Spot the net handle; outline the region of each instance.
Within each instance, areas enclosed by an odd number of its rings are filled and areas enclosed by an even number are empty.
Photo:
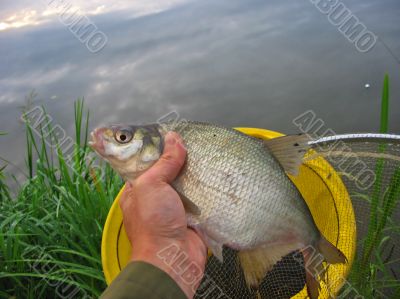
[[[309,141],[308,144],[313,147],[317,145],[324,144],[332,142],[344,141],[363,142],[382,142],[395,143],[400,144],[400,135],[391,134],[371,133],[357,133],[355,134],[342,134],[331,136],[324,137],[317,139]]]

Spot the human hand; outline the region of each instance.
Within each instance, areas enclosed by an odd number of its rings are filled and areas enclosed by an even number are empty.
[[[196,281],[195,285],[191,284],[174,268],[159,257],[159,253],[172,245],[178,247],[187,257],[186,265],[196,265],[203,276],[207,255],[207,247],[195,231],[187,227],[186,213],[180,197],[170,184],[178,174],[185,161],[186,150],[178,133],[170,132],[165,137],[164,152],[158,161],[149,169],[132,182],[127,182],[126,186],[119,203],[123,214],[123,221],[128,238],[132,246],[131,261],[144,261],[152,264],[169,274],[177,283],[189,298],[192,298],[200,281]]]

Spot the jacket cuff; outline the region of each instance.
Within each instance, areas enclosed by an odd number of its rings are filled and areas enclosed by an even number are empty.
[[[166,299],[187,299],[187,297],[175,281],[165,272],[151,264],[137,261],[129,263],[114,280],[101,296],[100,299],[124,299],[143,298]]]

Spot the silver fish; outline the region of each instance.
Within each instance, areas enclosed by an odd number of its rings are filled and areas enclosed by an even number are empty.
[[[163,148],[163,139],[167,131],[175,131],[181,135],[187,148],[187,160],[181,172],[172,185],[181,197],[187,211],[188,225],[198,232],[218,259],[223,260],[222,251],[223,245],[238,250],[239,259],[248,285],[256,288],[273,265],[286,255],[297,250],[302,251],[306,264],[311,254],[310,247],[319,252],[327,263],[346,263],[346,258],[342,252],[324,238],[319,231],[303,198],[286,173],[296,174],[303,157],[309,146],[309,138],[305,135],[287,136],[265,141],[248,136],[232,129],[199,122],[174,122],[143,126],[121,125],[99,128],[92,132],[92,147],[126,180],[133,180],[152,165],[161,155]],[[306,271],[307,288],[311,298],[318,298],[319,288],[317,269]]]

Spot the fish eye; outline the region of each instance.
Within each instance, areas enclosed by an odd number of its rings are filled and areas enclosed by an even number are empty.
[[[127,129],[121,129],[117,131],[116,131],[115,135],[115,139],[117,142],[122,144],[127,143],[131,141],[133,137],[133,135],[131,131]]]

